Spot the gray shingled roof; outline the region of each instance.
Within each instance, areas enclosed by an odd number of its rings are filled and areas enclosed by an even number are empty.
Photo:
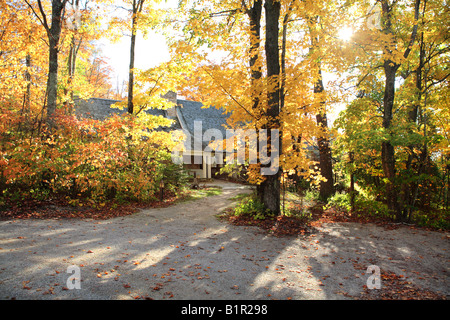
[[[89,118],[97,120],[104,120],[114,114],[123,114],[126,110],[111,108],[111,105],[119,101],[118,100],[95,98],[91,98],[87,100],[81,99],[74,100],[76,105],[75,110],[76,115],[85,118]]]
[[[104,120],[111,116],[115,114],[122,115],[128,111],[124,108],[125,109],[112,108],[113,103],[120,102],[120,100],[105,99],[99,98],[91,98],[87,100],[79,99],[75,101],[76,106],[75,110],[76,115],[85,118],[89,118],[99,120]],[[157,109],[152,109],[150,108],[145,110],[145,112],[152,115],[157,116],[167,117],[167,114],[165,110]],[[181,129],[179,122],[175,119],[174,124],[170,128],[170,130],[174,130]]]
[[[174,130],[187,130],[191,137],[190,141],[185,141],[186,147],[194,148],[194,121],[200,121],[202,128],[202,134],[209,129],[219,129],[224,140],[226,137],[227,119],[230,114],[225,112],[223,108],[216,108],[214,107],[204,108],[202,103],[193,101],[178,99],[176,109],[178,118],[170,118],[165,110],[157,109],[147,109],[146,112],[155,116],[160,116],[176,120],[171,127],[161,129],[165,131]],[[115,103],[120,101],[118,100],[95,98],[91,98],[87,100],[76,100],[76,112],[77,116],[99,120],[104,120],[115,114],[121,115],[127,112],[126,109],[119,109],[110,107]],[[202,141],[202,146],[203,150],[210,141]]]
[[[231,115],[222,108],[218,108],[212,107],[204,108],[202,103],[193,101],[183,100],[177,100],[177,114],[179,115],[181,124],[184,129],[188,130],[191,136],[191,143],[193,143],[194,133],[194,121],[201,121],[202,133],[209,129],[219,129],[221,132],[224,140],[226,136],[227,118]],[[205,147],[209,141],[202,141],[202,146]]]

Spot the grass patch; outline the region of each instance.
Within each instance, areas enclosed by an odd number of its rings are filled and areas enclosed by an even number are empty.
[[[196,200],[211,196],[219,195],[222,193],[222,189],[218,187],[201,187],[198,189],[187,189],[179,198],[183,201],[189,201]]]
[[[239,201],[248,197],[252,195],[251,194],[241,193],[243,194],[239,194],[234,196],[230,198],[229,199],[229,200],[238,201]]]

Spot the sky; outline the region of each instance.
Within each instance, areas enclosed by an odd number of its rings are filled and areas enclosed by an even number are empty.
[[[169,53],[166,41],[163,35],[150,31],[144,39],[141,33],[137,33],[135,52],[135,68],[144,70],[158,65],[169,60]],[[115,85],[117,80],[120,84],[128,79],[128,70],[130,58],[130,44],[131,38],[124,36],[120,41],[113,43],[106,39],[103,39],[98,42],[98,46],[102,49],[102,55],[107,58],[108,64],[112,67],[115,72],[115,76],[113,80]]]
[[[169,53],[167,44],[164,36],[149,29],[145,38],[144,38],[141,32],[138,31],[135,48],[135,68],[144,70],[158,65],[169,60]],[[101,39],[97,42],[97,46],[102,50],[102,55],[107,58],[108,64],[112,67],[115,72],[115,77],[113,78],[114,88],[117,82],[120,84],[128,80],[128,70],[130,58],[130,44],[131,38],[128,36],[123,36],[120,41],[113,43],[106,38]],[[164,0],[157,6],[163,8],[176,8],[179,0]],[[129,5],[124,4],[122,0],[115,0],[115,5],[125,7],[129,7]]]

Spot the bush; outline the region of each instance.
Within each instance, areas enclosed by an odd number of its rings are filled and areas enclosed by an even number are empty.
[[[363,196],[357,196],[355,200],[355,208],[359,213],[370,216],[374,217],[383,218],[392,218],[394,217],[389,214],[389,211],[387,205],[379,201],[362,197]]]
[[[285,208],[281,210],[283,216],[290,217],[306,222],[310,220],[312,217],[312,213],[308,210],[301,208],[297,205],[293,204],[287,204],[289,205],[285,205]]]
[[[363,215],[382,218],[390,217],[387,206],[383,203],[367,197],[361,194],[357,194],[355,197],[355,202],[354,204],[355,210],[359,215]],[[351,212],[351,201],[349,193],[337,193],[330,197],[325,208],[333,207],[344,211]]]
[[[413,219],[415,223],[419,226],[424,227],[430,227],[435,229],[450,230],[450,224],[449,213],[444,211],[442,212],[436,212],[435,214],[427,213],[421,211],[417,211],[414,215]]]
[[[319,194],[320,196],[319,190],[311,188],[306,191],[304,198],[307,201],[318,201],[319,199]]]
[[[28,199],[47,200],[56,197],[63,197],[69,200],[84,199],[96,203],[102,203],[108,200],[117,200],[121,202],[134,201],[151,202],[159,197],[159,183],[163,178],[165,191],[175,192],[184,184],[186,177],[181,166],[172,164],[170,150],[173,142],[169,133],[161,131],[148,131],[149,125],[141,120],[127,117],[114,116],[104,121],[86,120],[81,121],[71,116],[60,115],[57,120],[58,128],[51,133],[22,132],[12,130],[2,133],[0,160],[1,198],[20,200]]]
[[[351,209],[351,203],[349,194],[345,193],[335,193],[334,195],[329,198],[326,206],[324,207],[327,208],[333,207],[341,210],[350,211]]]
[[[247,197],[240,201],[238,205],[234,209],[234,215],[237,216],[251,217],[256,220],[257,219],[264,219],[268,217],[273,217],[273,214],[268,210],[264,206],[253,194],[252,196]]]

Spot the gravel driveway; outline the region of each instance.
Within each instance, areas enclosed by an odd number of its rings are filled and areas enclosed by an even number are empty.
[[[70,219],[54,220],[14,220],[0,221],[0,299],[133,299],[137,298],[210,300],[215,299],[350,299],[357,296],[363,291],[369,277],[366,270],[369,265],[376,265],[383,271],[395,273],[414,286],[449,296],[449,236],[444,233],[416,230],[405,227],[389,230],[373,224],[339,223],[322,225],[320,232],[308,236],[279,238],[270,235],[254,227],[238,227],[219,220],[214,216],[233,203],[230,199],[237,194],[250,191],[239,185],[220,181],[223,194],[182,203],[171,207],[145,210],[133,215],[101,221]],[[71,279],[80,275],[79,290]]]

